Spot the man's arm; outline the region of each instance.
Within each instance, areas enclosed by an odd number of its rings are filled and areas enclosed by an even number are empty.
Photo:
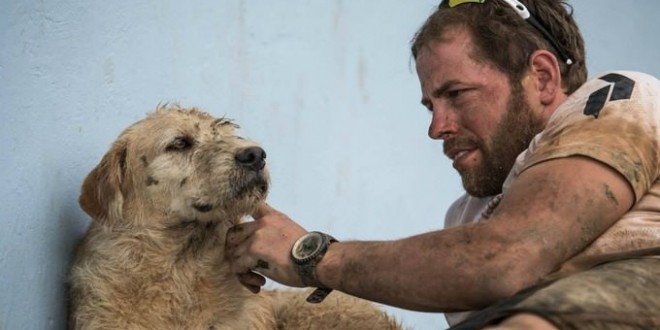
[[[632,189],[620,174],[602,163],[583,157],[571,157],[543,162],[528,169],[516,179],[488,221],[424,234],[390,242],[351,242],[332,244],[316,270],[317,278],[327,286],[367,299],[413,310],[449,312],[482,308],[537,282],[586,246],[608,228],[630,208],[634,200]],[[234,255],[234,272],[244,275],[257,258],[273,263],[271,269],[257,271],[284,284],[300,286],[288,255],[292,244],[303,232],[299,227],[288,230],[282,214],[272,215],[266,214],[263,218],[247,225],[242,236],[228,235],[228,246],[239,241],[236,249],[230,248],[227,252]]]

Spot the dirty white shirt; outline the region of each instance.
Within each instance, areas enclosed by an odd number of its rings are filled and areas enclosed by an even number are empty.
[[[628,258],[645,257],[659,257],[650,255],[648,249],[660,247],[660,81],[651,76],[636,72],[617,71],[604,73],[589,81],[572,94],[552,115],[545,129],[534,138],[527,149],[519,155],[503,186],[504,195],[512,183],[525,169],[547,160],[578,155],[591,158],[608,165],[620,173],[629,183],[635,194],[635,204],[620,220],[578,254],[561,264],[558,270],[547,276],[552,278],[566,276],[572,273],[588,269],[601,263]],[[452,227],[487,220],[489,214],[496,207],[502,195],[478,198],[465,194],[453,203],[446,214],[445,227]],[[450,325],[456,324],[467,317],[470,312],[445,314]]]

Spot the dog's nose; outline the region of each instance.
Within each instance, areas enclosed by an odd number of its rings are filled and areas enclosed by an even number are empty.
[[[260,170],[265,167],[265,163],[266,153],[262,148],[258,147],[249,147],[240,150],[236,153],[235,158],[238,164],[242,166],[247,167],[253,170]]]

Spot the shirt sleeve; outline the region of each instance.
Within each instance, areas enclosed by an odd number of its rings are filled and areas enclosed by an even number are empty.
[[[523,170],[541,162],[553,159],[572,156],[582,156],[591,158],[610,166],[624,176],[634,191],[637,202],[646,193],[658,176],[659,158],[658,143],[660,139],[658,131],[660,114],[660,81],[645,74],[630,72],[612,72],[601,75],[596,79],[589,81],[574,93],[558,108],[550,119],[545,129],[535,142],[534,150],[530,150],[524,161]]]

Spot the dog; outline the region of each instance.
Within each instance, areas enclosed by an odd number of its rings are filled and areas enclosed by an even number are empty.
[[[224,255],[224,243],[227,229],[244,220],[258,202],[265,200],[270,183],[265,151],[257,144],[236,134],[238,126],[226,118],[216,118],[199,109],[162,105],[143,119],[125,129],[98,164],[84,179],[79,200],[80,206],[93,220],[78,246],[70,274],[70,329],[189,329],[194,330],[327,329],[400,329],[400,325],[375,304],[337,292],[331,294],[325,302],[317,305],[302,303],[309,292],[302,290],[267,290],[254,294],[242,286],[231,271]]]

